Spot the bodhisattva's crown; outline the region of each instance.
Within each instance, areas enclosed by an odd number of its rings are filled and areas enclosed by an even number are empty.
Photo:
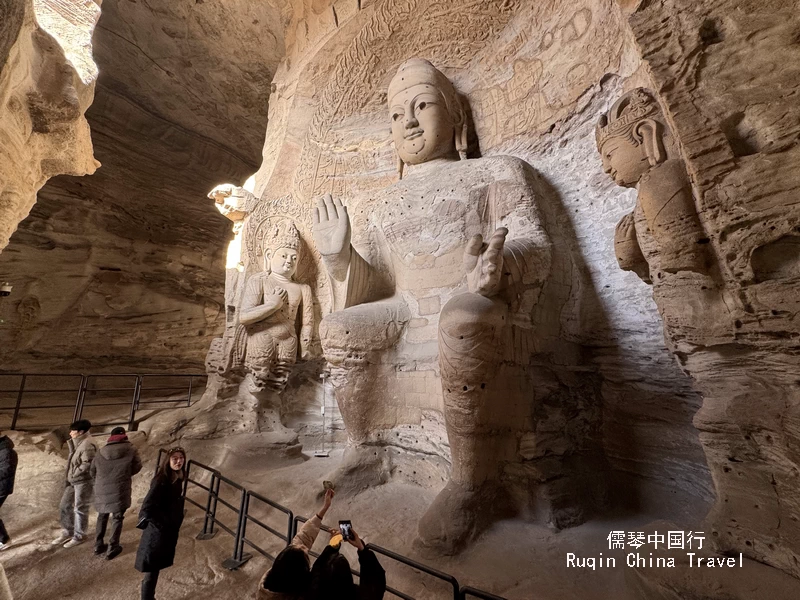
[[[276,250],[280,248],[288,248],[296,250],[300,247],[300,235],[293,221],[288,219],[284,219],[274,224],[271,228],[269,235],[266,240],[265,248]]]
[[[596,127],[596,142],[598,151],[608,139],[614,137],[625,137],[638,146],[638,141],[633,135],[634,126],[644,118],[658,113],[660,109],[658,103],[648,91],[643,88],[637,88],[620,97],[607,113],[601,116]]]

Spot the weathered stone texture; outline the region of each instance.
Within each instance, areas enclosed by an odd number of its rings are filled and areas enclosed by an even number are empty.
[[[95,57],[101,70],[94,105],[86,116],[92,127],[96,155],[103,165],[95,177],[82,180],[59,178],[41,190],[37,207],[0,258],[0,272],[16,286],[3,308],[2,363],[6,369],[82,369],[90,371],[128,369],[201,371],[209,339],[220,332],[224,265],[223,249],[230,228],[204,197],[210,188],[226,179],[241,182],[256,168],[265,125],[271,77],[283,52],[283,18],[278,7],[244,0],[224,3],[164,0],[153,2],[108,2],[94,36]]]
[[[296,13],[288,30],[297,32],[274,79],[263,165],[256,175],[255,192],[266,202],[291,202],[299,205],[298,229],[308,228],[315,195],[327,192],[349,204],[354,247],[371,257],[380,253],[370,236],[383,194],[397,179],[396,161],[388,133],[384,91],[397,66],[410,56],[424,56],[443,69],[469,101],[476,133],[470,146],[485,156],[513,155],[530,163],[538,174],[536,188],[546,211],[556,259],[542,293],[548,308],[535,318],[536,349],[559,364],[558,384],[585,395],[585,403],[573,417],[576,428],[601,393],[603,400],[602,431],[593,434],[600,439],[624,500],[640,509],[664,510],[676,495],[696,499],[701,512],[712,495],[707,468],[691,419],[701,400],[664,346],[661,326],[648,286],[618,271],[612,248],[614,224],[634,202],[605,181],[593,147],[593,127],[597,114],[613,102],[621,90],[651,83],[640,69],[633,42],[614,2],[557,3],[492,2],[482,6],[444,2],[361,3],[361,11]],[[429,339],[443,304],[425,296],[408,302],[414,314],[386,314],[385,327],[377,330],[379,353],[358,346],[351,328],[333,315],[322,324],[324,337],[335,338],[327,328],[339,328],[341,364],[351,369],[358,363],[375,370],[375,409],[359,427],[366,431],[406,423],[415,428],[424,411],[442,410],[441,392],[429,388],[430,373],[440,383]],[[575,449],[561,447],[554,432],[565,424],[538,412],[523,426],[535,428],[519,439],[518,457],[509,463],[507,477],[517,481],[529,478],[532,488],[555,473],[533,466],[546,453],[568,455]],[[315,289],[324,315],[332,308],[331,290],[315,253],[318,274]],[[375,432],[375,443],[392,445],[393,436]],[[402,332],[403,351],[390,350]],[[605,48],[604,52],[586,53],[586,47]],[[423,21],[432,25],[421,31],[417,24]],[[352,386],[365,381],[344,378]]]
[[[92,100],[97,72],[91,53],[91,35],[100,12],[99,1],[80,2],[75,0],[4,1],[0,9],[0,156],[0,250],[5,248],[18,223],[27,216],[36,199],[36,194],[49,178],[62,173],[81,175],[94,172],[97,164],[93,157],[88,125],[83,115]]]
[[[797,2],[691,2],[664,0],[641,4],[630,17],[631,27],[681,150],[693,184],[699,214],[715,255],[716,271],[709,277],[658,272],[654,295],[664,320],[666,340],[705,399],[695,419],[715,483],[717,501],[710,517],[714,541],[722,551],[734,551],[800,576],[800,495],[797,484],[800,468],[798,416],[800,403],[798,306],[800,302],[799,253],[800,207],[800,106],[795,99],[800,90],[800,23]]]

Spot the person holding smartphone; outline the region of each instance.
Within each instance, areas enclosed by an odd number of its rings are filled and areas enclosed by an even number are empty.
[[[311,587],[308,600],[382,600],[386,590],[386,579],[385,572],[373,551],[368,549],[349,521],[340,521],[340,529],[332,533],[331,541],[313,565],[311,572]],[[354,583],[349,560],[339,552],[342,541],[346,541],[357,549],[359,563],[360,581],[358,585]]]
[[[306,600],[311,578],[309,552],[322,526],[322,520],[330,507],[335,494],[332,487],[325,486],[325,493],[323,505],[317,513],[303,525],[287,547],[278,554],[273,563],[272,568],[268,571],[260,582],[256,596],[256,600]]]

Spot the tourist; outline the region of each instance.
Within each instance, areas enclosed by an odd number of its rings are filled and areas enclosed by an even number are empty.
[[[137,527],[144,530],[138,548],[135,564],[135,568],[145,574],[141,586],[141,600],[155,600],[155,591],[160,571],[173,565],[180,527],[184,516],[184,505],[183,488],[185,476],[184,466],[186,461],[185,451],[179,447],[169,449],[165,462],[160,466],[140,509]]]
[[[62,527],[62,531],[59,537],[52,542],[54,546],[63,544],[66,549],[79,545],[86,540],[88,525],[88,516],[93,490],[93,483],[90,469],[97,450],[96,446],[89,433],[92,424],[87,420],[83,419],[71,424],[69,434],[70,438],[67,442],[69,449],[66,474],[66,484],[60,504],[60,519]]]
[[[334,533],[329,544],[315,562],[311,572],[311,586],[308,600],[381,600],[384,596],[386,588],[385,572],[373,551],[365,548],[365,545],[354,529],[350,528],[350,535],[347,541],[358,550],[360,584],[354,583],[349,560],[339,552],[343,536],[338,532]]]
[[[266,573],[259,586],[256,598],[260,600],[300,600],[306,598],[311,581],[311,573],[309,555],[309,551],[313,545],[322,525],[322,520],[330,507],[334,494],[334,489],[326,489],[323,506],[315,515],[304,524],[288,546],[277,555],[271,569]]]
[[[0,435],[0,508],[8,496],[12,494],[14,489],[14,484],[17,466],[17,456],[12,440],[5,435]],[[0,519],[0,550],[7,548],[10,541],[10,537],[6,529],[2,519]]]
[[[94,553],[98,555],[105,553],[106,560],[111,560],[123,552],[120,543],[124,514],[131,504],[132,476],[142,470],[142,462],[135,447],[129,442],[124,428],[117,427],[112,430],[105,446],[99,450],[91,466],[91,474],[94,481],[95,507],[98,512]],[[110,514],[111,516],[111,533],[108,545],[103,542]]]

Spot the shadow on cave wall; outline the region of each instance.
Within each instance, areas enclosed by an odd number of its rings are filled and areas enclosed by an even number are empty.
[[[672,356],[663,349],[653,360],[662,362],[657,372],[667,371],[675,374],[668,387],[660,388],[648,365],[631,360],[616,341],[599,336],[596,332],[607,332],[613,337],[612,327],[587,263],[570,215],[560,191],[539,172],[537,180],[549,222],[548,231],[561,257],[554,261],[553,268],[567,267],[572,271],[569,278],[570,296],[563,307],[562,322],[573,321],[561,334],[579,341],[578,354],[572,366],[583,382],[575,391],[590,411],[594,411],[596,420],[586,431],[587,455],[576,454],[571,460],[577,463],[589,458],[588,464],[574,465],[574,472],[583,478],[583,488],[594,507],[594,517],[643,515],[696,524],[704,518],[713,500],[713,485],[692,419],[702,402],[701,396],[691,388],[691,380],[680,371]],[[595,471],[602,472],[603,487],[597,488]]]

